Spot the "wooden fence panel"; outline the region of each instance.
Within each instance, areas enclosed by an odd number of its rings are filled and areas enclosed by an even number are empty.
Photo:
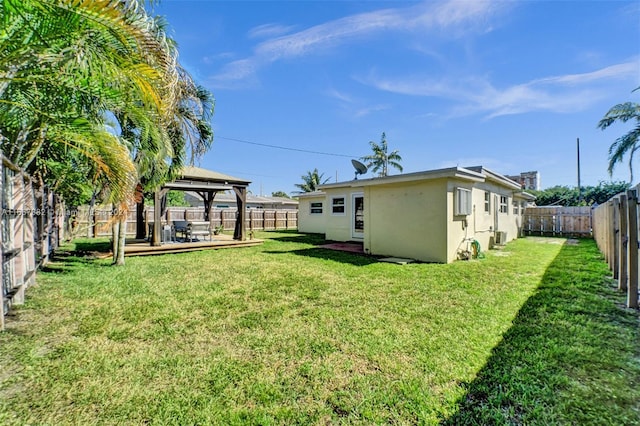
[[[297,210],[275,210],[249,209],[246,218],[246,225],[248,230],[280,230],[297,228]],[[74,236],[82,236],[111,237],[111,210],[106,208],[95,208],[90,212],[87,206],[79,207],[76,217],[78,223],[74,232]],[[168,207],[162,222],[179,220],[196,221],[204,221],[204,207]],[[233,231],[236,223],[237,209],[233,208],[223,208],[221,209],[211,209],[210,214],[210,222],[212,227],[223,225],[225,231]],[[136,234],[136,219],[135,208],[131,207],[127,217],[126,228],[127,236],[132,237]],[[153,207],[146,207],[143,216],[146,224],[153,223]]]
[[[55,209],[51,208],[44,203],[40,195],[36,196],[32,178],[10,162],[3,156],[0,160],[0,195],[2,199],[2,219],[0,237],[0,274],[2,281],[1,286],[0,317],[0,331],[5,328],[5,317],[12,305],[24,303],[25,292],[35,281],[36,269],[48,259],[49,251],[55,249],[59,238],[59,233],[56,229]],[[51,193],[41,187],[38,192]],[[48,243],[43,250],[43,240]]]
[[[617,195],[606,202],[596,207],[593,212],[593,235],[599,249],[603,254],[615,280],[618,279],[618,288],[627,293],[627,307],[632,308],[638,308],[638,279],[639,259],[638,236],[639,232],[638,203],[638,194],[640,186]]]
[[[628,275],[627,304],[628,308],[638,308],[638,207],[638,190],[627,191],[628,211],[629,241],[629,257],[628,261],[629,267]]]
[[[628,247],[628,196],[620,196],[619,202],[620,232],[620,238],[618,258],[619,258],[618,277],[619,290],[623,291],[627,291],[627,283],[628,255],[627,251]]]
[[[523,226],[525,235],[573,236],[582,236],[586,237],[591,236],[592,230],[592,215],[591,208],[587,206],[585,207],[527,207],[524,213]]]

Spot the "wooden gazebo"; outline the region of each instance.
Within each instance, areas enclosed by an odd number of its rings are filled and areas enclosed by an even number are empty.
[[[234,240],[246,241],[246,201],[247,187],[252,182],[210,170],[192,166],[188,166],[183,169],[181,176],[174,181],[163,185],[154,195],[154,224],[160,224],[162,215],[166,212],[166,197],[169,190],[189,191],[198,194],[204,201],[205,213],[205,221],[209,221],[212,204],[216,193],[229,190],[234,190],[236,197],[238,210],[234,233]],[[156,246],[161,245],[161,226],[154,226],[151,245]]]

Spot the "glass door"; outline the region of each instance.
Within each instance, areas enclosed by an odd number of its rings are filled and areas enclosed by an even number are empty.
[[[352,238],[360,240],[364,238],[364,198],[362,193],[352,195],[353,216],[352,225]]]

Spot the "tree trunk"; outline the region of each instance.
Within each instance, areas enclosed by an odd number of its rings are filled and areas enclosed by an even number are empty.
[[[119,231],[119,227],[120,223],[119,222],[114,220],[112,224],[112,244],[113,260],[113,264],[116,264],[118,255]]]
[[[145,205],[143,197],[141,202],[136,203],[136,239],[142,239],[146,238],[147,231],[145,225],[145,218],[144,211]]]
[[[125,264],[125,257],[124,259],[126,236],[126,216],[120,219],[119,224],[118,247],[117,258],[116,256],[115,263],[116,265],[121,266]]]

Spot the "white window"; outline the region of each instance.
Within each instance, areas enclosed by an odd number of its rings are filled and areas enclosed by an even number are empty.
[[[455,216],[471,215],[472,209],[471,190],[464,188],[455,188],[454,211]]]
[[[519,205],[518,201],[514,200],[512,203],[513,207],[513,213],[514,215],[518,215],[519,213]]]
[[[485,191],[484,194],[484,212],[487,213],[491,213],[491,194],[489,191]]]
[[[344,215],[345,213],[345,197],[333,197],[331,207],[332,205],[332,214],[335,215]]]
[[[311,202],[310,205],[310,213],[313,214],[322,214],[323,212],[323,203],[321,202]]]
[[[506,196],[500,196],[499,212],[502,213],[508,213],[508,197]]]

